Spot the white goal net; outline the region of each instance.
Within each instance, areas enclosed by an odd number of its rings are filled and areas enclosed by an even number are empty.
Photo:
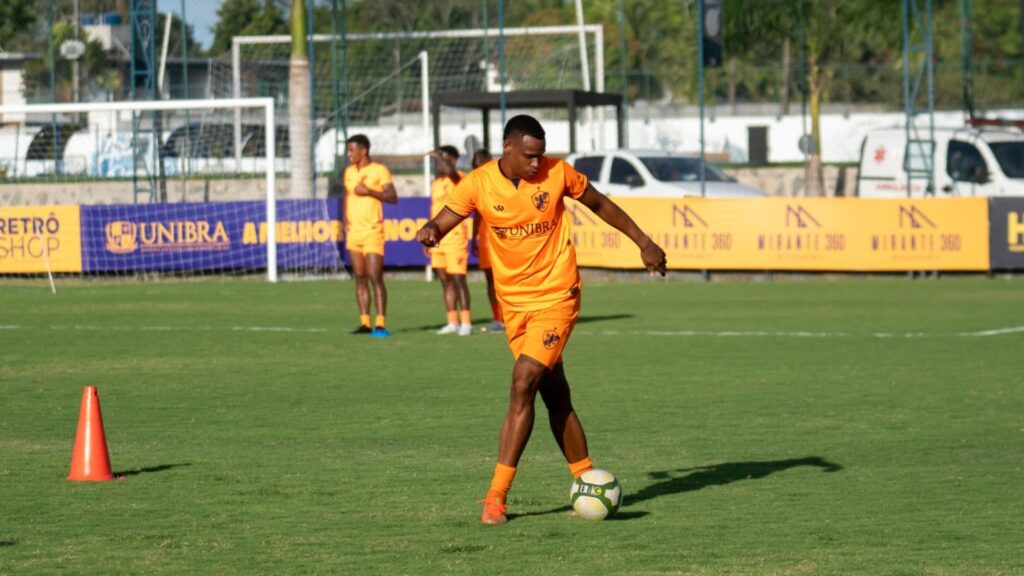
[[[344,135],[356,132],[368,134],[378,152],[390,155],[421,155],[433,145],[430,135],[417,133],[422,112],[420,83],[429,77],[428,93],[499,91],[501,62],[498,29],[469,29],[374,33],[353,33],[343,37],[326,34],[310,35],[314,114],[317,126],[316,161],[318,173],[334,170],[342,163]],[[504,29],[504,90],[604,89],[603,30],[600,25],[511,28]],[[212,70],[217,93],[224,97],[262,96],[274,98],[280,107],[288,98],[288,64],[292,37],[282,36],[234,36],[230,64],[223,62]],[[429,53],[429,70],[424,73],[408,65],[418,54]],[[477,114],[444,116],[462,124],[478,120]],[[242,138],[241,122],[235,121],[234,138]]]
[[[281,119],[271,98],[157,101],[0,106],[0,117],[21,119],[0,131],[0,169],[7,178],[0,190],[0,275],[76,274],[122,276],[186,275],[258,273],[275,282],[280,273],[339,270],[340,206],[311,192],[295,199],[288,197],[288,181],[278,181],[276,173],[288,171],[287,146],[279,137]],[[241,117],[244,135],[240,155],[235,155],[232,121]]]

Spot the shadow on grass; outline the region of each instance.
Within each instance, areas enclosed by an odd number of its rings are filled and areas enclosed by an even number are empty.
[[[583,324],[592,322],[609,321],[634,318],[634,314],[613,314],[609,315],[585,316],[577,317],[576,324]],[[400,328],[391,330],[394,333],[404,333],[433,332],[443,327],[445,324],[435,323],[433,324]],[[491,322],[490,317],[484,319],[478,318],[473,319],[474,333],[479,332],[481,326]],[[505,334],[499,331],[500,334]]]
[[[507,514],[509,521],[519,518],[548,515],[552,514],[563,513],[567,514],[572,511],[572,505],[563,506],[546,510],[532,512],[514,513]],[[620,510],[612,516],[607,518],[608,521],[626,521],[641,518],[648,515],[650,512],[642,511],[635,511],[625,512]]]
[[[165,471],[180,467],[186,467],[191,465],[191,463],[180,463],[176,464],[168,464],[142,468],[138,468],[114,473],[114,477],[128,477],[143,474],[164,472]]]
[[[590,315],[592,316],[583,315],[579,316],[576,321],[576,324],[583,324],[593,322],[617,320],[634,318],[634,314],[612,314],[608,315]]]
[[[822,472],[834,472],[842,470],[842,466],[828,461],[820,457],[815,456],[795,459],[764,461],[730,462],[708,466],[662,471],[650,472],[649,476],[656,481],[635,493],[627,493],[623,506],[629,506],[662,496],[699,490],[709,486],[724,485],[743,480],[764,478],[774,473],[797,467],[807,466],[820,468]]]
[[[17,543],[16,541],[6,540],[0,540],[0,547],[8,547],[16,545]]]

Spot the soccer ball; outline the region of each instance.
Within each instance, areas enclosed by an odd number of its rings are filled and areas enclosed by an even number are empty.
[[[598,469],[591,469],[575,479],[571,487],[570,497],[573,508],[580,517],[590,520],[601,520],[612,514],[618,509],[622,496],[622,490],[620,482],[614,475],[607,471]]]

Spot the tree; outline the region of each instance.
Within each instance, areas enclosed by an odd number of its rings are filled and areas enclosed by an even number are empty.
[[[13,40],[25,35],[27,31],[34,25],[36,19],[32,0],[4,0],[0,5],[0,51],[13,51]]]
[[[113,92],[120,88],[122,80],[116,68],[112,66],[106,53],[98,41],[87,41],[85,53],[81,58],[81,72],[82,94],[98,94],[102,91]],[[49,51],[45,51],[41,59],[28,62],[25,67],[24,76],[25,89],[29,93],[49,93],[51,78],[50,72],[51,66]],[[73,100],[72,65],[70,61],[60,56],[59,51],[55,50],[57,59],[55,72],[56,84],[55,102],[69,102]],[[68,22],[59,22],[54,25],[54,44],[57,48],[66,40],[75,38],[74,25]],[[78,40],[86,41],[85,33],[79,30]]]
[[[288,34],[288,29],[282,11],[278,5],[271,0],[225,0],[217,14],[219,19],[214,29],[214,39],[208,52],[209,56],[217,56],[230,51],[233,37],[241,35],[263,35]]]
[[[310,69],[307,44],[307,29],[305,0],[293,0],[290,17],[292,42],[289,75],[289,138],[291,154],[291,178],[290,182],[292,198],[304,198],[313,196],[312,164],[311,95]]]

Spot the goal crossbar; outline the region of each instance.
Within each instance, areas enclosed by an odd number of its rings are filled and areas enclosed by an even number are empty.
[[[423,39],[481,38],[496,38],[500,35],[511,37],[550,35],[593,34],[595,62],[594,89],[598,92],[605,91],[604,72],[604,49],[603,26],[599,24],[586,24],[581,26],[573,25],[514,27],[501,29],[487,28],[477,28],[457,30],[438,30],[398,32],[352,33],[343,36],[331,34],[309,34],[306,39],[311,42],[325,42],[338,39],[348,41]],[[232,94],[235,99],[241,99],[241,47],[245,45],[258,45],[291,44],[292,39],[291,35],[232,36],[231,58],[232,78]],[[234,122],[234,131],[236,160],[240,161],[241,123],[241,113],[236,111]],[[585,85],[589,84],[586,78],[590,72],[582,70]]]

